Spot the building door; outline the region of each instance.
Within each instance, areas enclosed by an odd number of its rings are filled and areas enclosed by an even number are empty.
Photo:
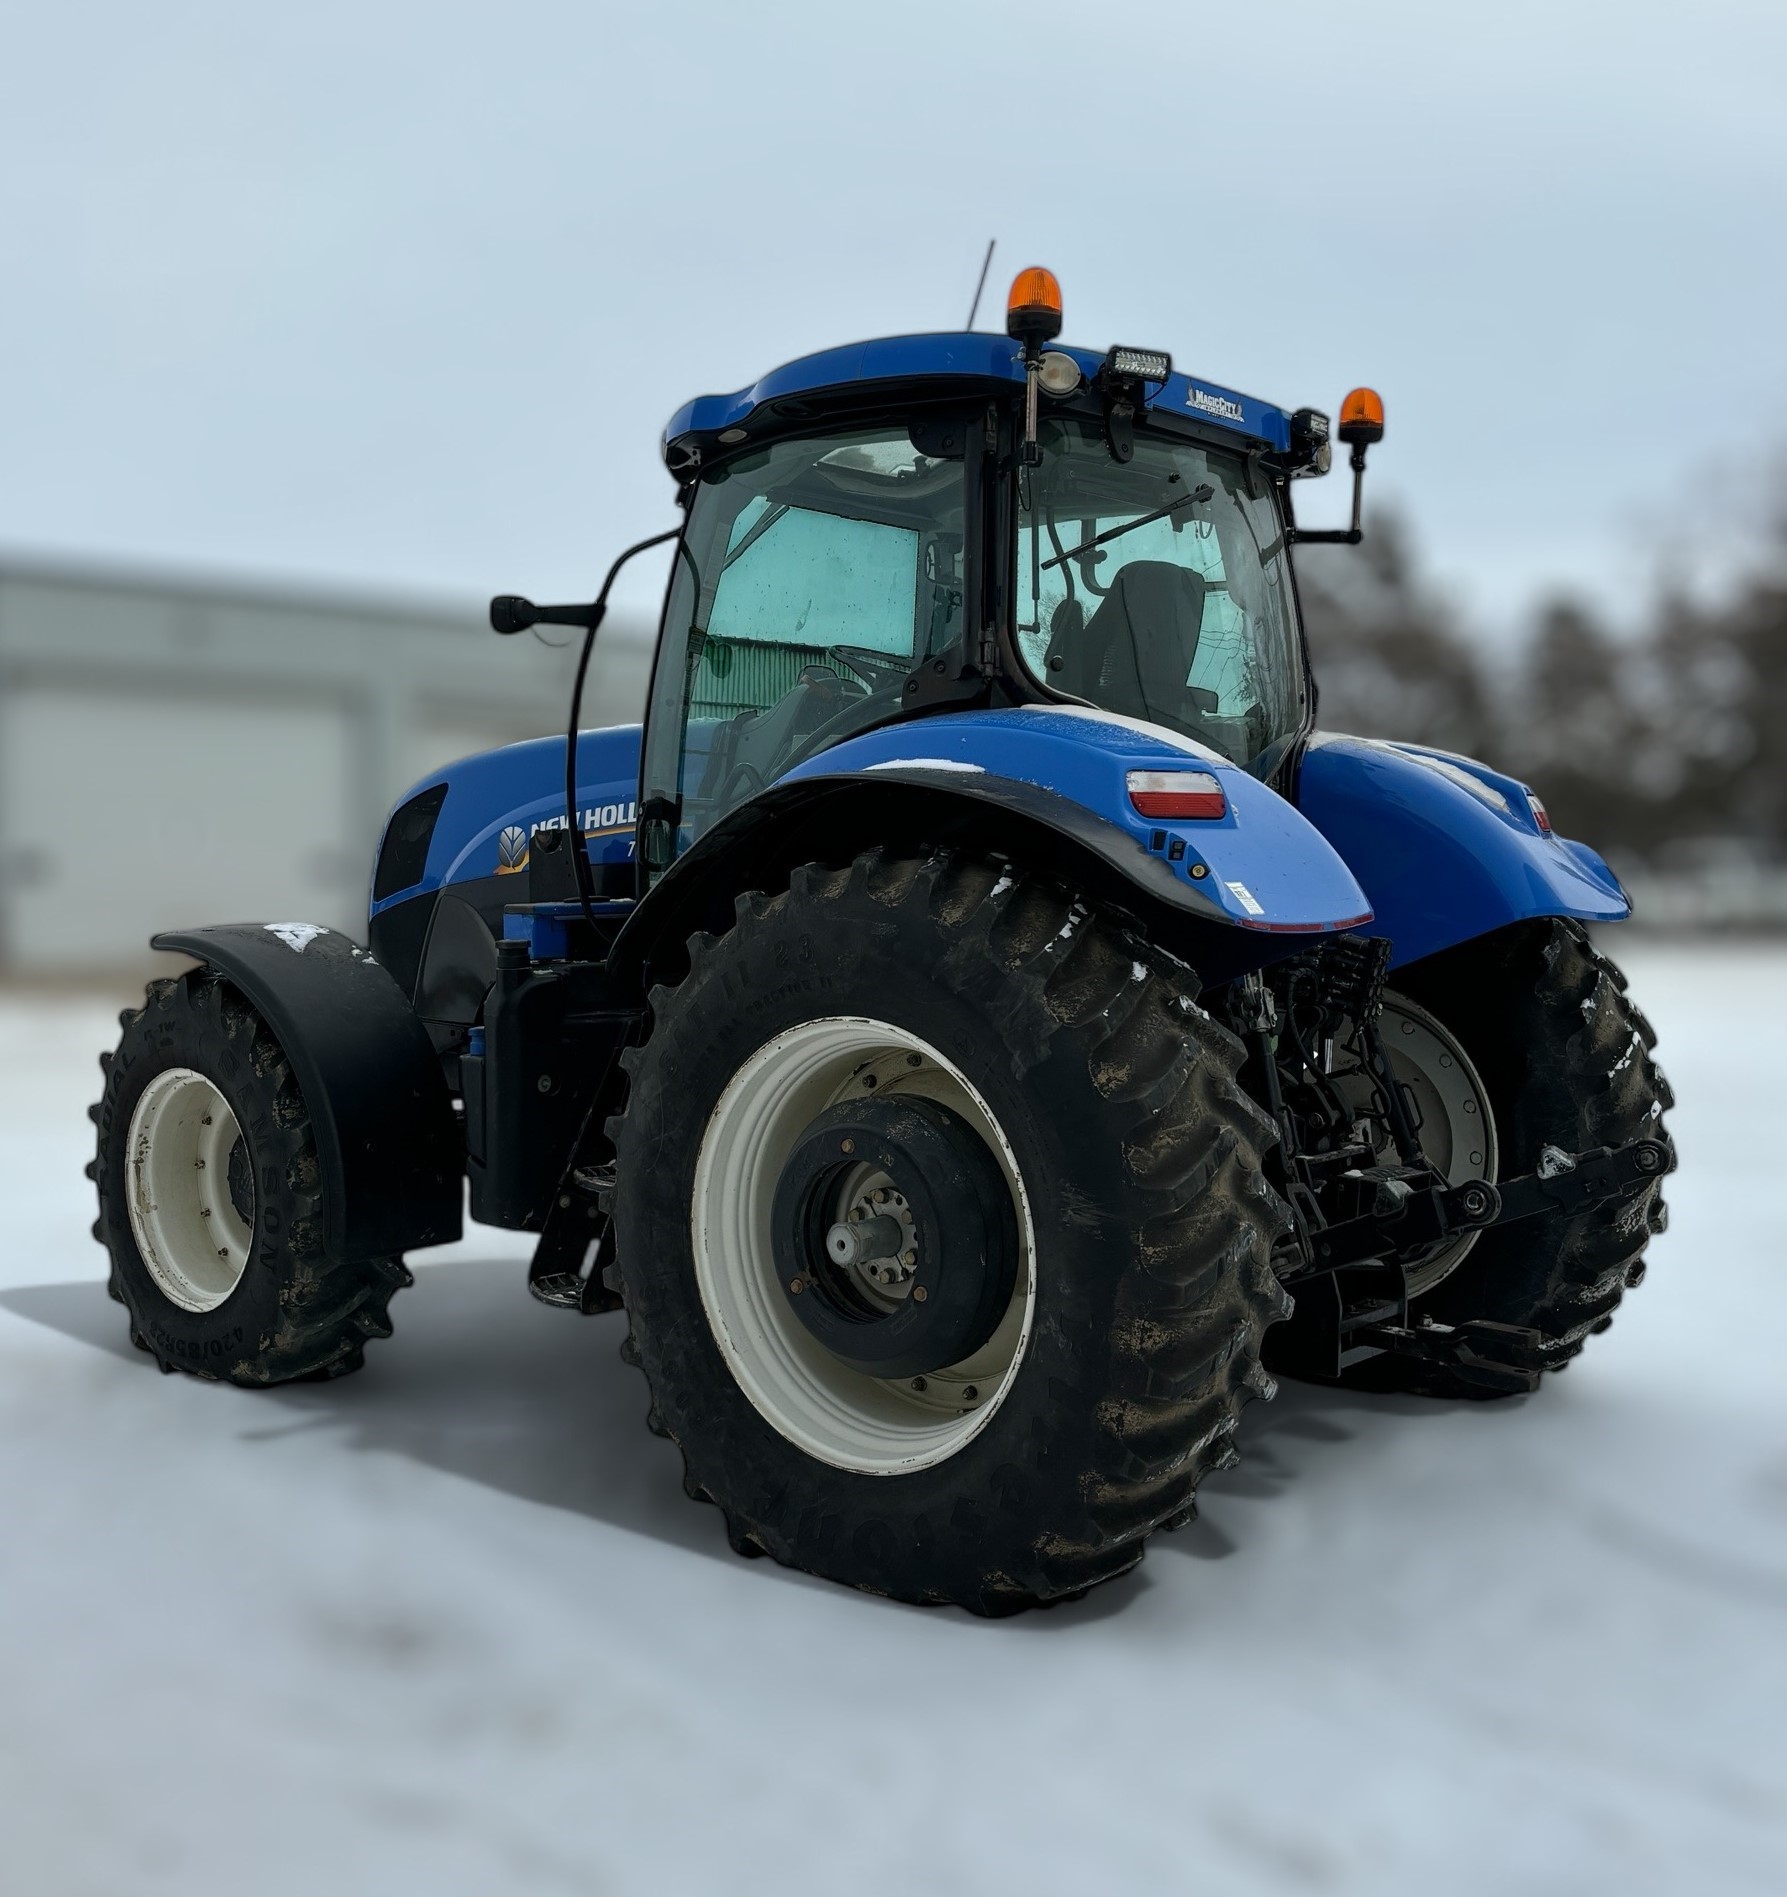
[[[148,937],[159,929],[227,921],[300,919],[361,932],[370,843],[356,834],[351,795],[349,721],[341,706],[79,688],[27,684],[0,694],[0,947],[10,968],[33,972],[126,969],[146,963]]]

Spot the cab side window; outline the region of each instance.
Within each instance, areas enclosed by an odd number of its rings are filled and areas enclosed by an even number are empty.
[[[833,648],[852,645],[901,660],[909,669],[913,661],[919,535],[912,529],[772,503],[757,496],[734,522],[691,695],[690,715],[701,719],[762,713],[793,689],[810,665],[847,679],[852,673]]]
[[[784,442],[718,469],[697,488],[678,578],[672,589],[647,742],[647,797],[676,803],[678,851],[720,817],[811,755],[899,712],[906,679],[927,656],[943,652],[961,638],[966,481],[963,461],[927,456],[902,428]]]

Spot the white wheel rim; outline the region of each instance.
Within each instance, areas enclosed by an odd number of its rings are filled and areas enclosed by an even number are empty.
[[[1422,1149],[1447,1184],[1455,1187],[1473,1180],[1496,1181],[1499,1164],[1497,1132],[1488,1093],[1464,1050],[1435,1017],[1403,996],[1386,994],[1378,1027],[1394,1073],[1414,1093]],[[1458,1267],[1481,1234],[1471,1230],[1407,1269],[1409,1294],[1425,1294]],[[1363,1107],[1370,1087],[1352,1082],[1346,1090]]]
[[[215,1084],[196,1070],[175,1066],[153,1077],[132,1114],[127,1140],[126,1191],[131,1229],[139,1252],[157,1286],[174,1304],[193,1313],[214,1310],[232,1294],[245,1271],[254,1231],[235,1206],[228,1183],[229,1157],[241,1132],[235,1116]]]
[[[691,1217],[695,1267],[700,1293],[714,1338],[740,1388],[767,1422],[808,1455],[836,1467],[880,1476],[918,1470],[955,1455],[985,1428],[1014,1382],[1029,1340],[1035,1302],[1035,1239],[1029,1199],[1010,1143],[980,1092],[938,1049],[904,1029],[867,1017],[827,1017],[799,1024],[768,1041],[736,1073],[711,1114],[697,1159]],[[1012,1300],[988,1343],[963,1362],[918,1378],[885,1380],[848,1368],[799,1323],[779,1282],[773,1257],[771,1207],[783,1164],[812,1119],[834,1103],[893,1093],[920,1094],[965,1118],[998,1160],[1012,1193],[1021,1249]]]

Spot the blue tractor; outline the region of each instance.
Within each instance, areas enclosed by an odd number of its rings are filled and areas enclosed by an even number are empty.
[[[689,1495],[718,1505],[733,1547],[882,1594],[998,1614],[1074,1596],[1136,1564],[1152,1531],[1180,1526],[1271,1373],[1460,1399],[1530,1391],[1605,1328],[1663,1219],[1660,1180],[1674,1165],[1651,1031],[1586,929],[1629,913],[1621,886],[1593,850],[1557,836],[1529,788],[1467,757],[1321,732],[1293,565],[1299,542],[1359,539],[1360,477],[1383,407],[1362,389],[1340,411],[1354,476],[1350,530],[1299,527],[1296,484],[1329,470],[1330,424],[1178,373],[1162,352],[1061,348],[1059,287],[1039,269],[1014,284],[1006,331],[892,337],[813,355],[677,412],[663,439],[680,518],[645,724],[580,730],[578,698],[603,606],[492,602],[497,632],[566,623],[585,631],[569,733],[473,756],[420,783],[391,814],[375,863],[366,946],[312,923],[231,924],[157,937],[198,964],[126,1014],[96,1117],[98,1226],[135,1341],[165,1368],[252,1386],[356,1370],[416,1250],[458,1238],[467,1189],[474,1219],[538,1234],[530,1290],[569,1314],[625,1313],[624,1356],[649,1383],[649,1425],[680,1445]]]

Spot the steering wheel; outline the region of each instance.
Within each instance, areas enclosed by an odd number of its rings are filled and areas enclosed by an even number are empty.
[[[869,648],[849,645],[831,646],[830,651],[869,681],[872,688],[903,680],[909,675],[915,662],[912,658],[895,656]]]
[[[864,703],[888,692],[906,677],[909,667],[902,665],[878,683],[874,690],[860,692],[829,718],[817,725],[792,747],[781,769],[786,772],[824,749],[837,737],[846,736],[861,723],[861,709]]]

